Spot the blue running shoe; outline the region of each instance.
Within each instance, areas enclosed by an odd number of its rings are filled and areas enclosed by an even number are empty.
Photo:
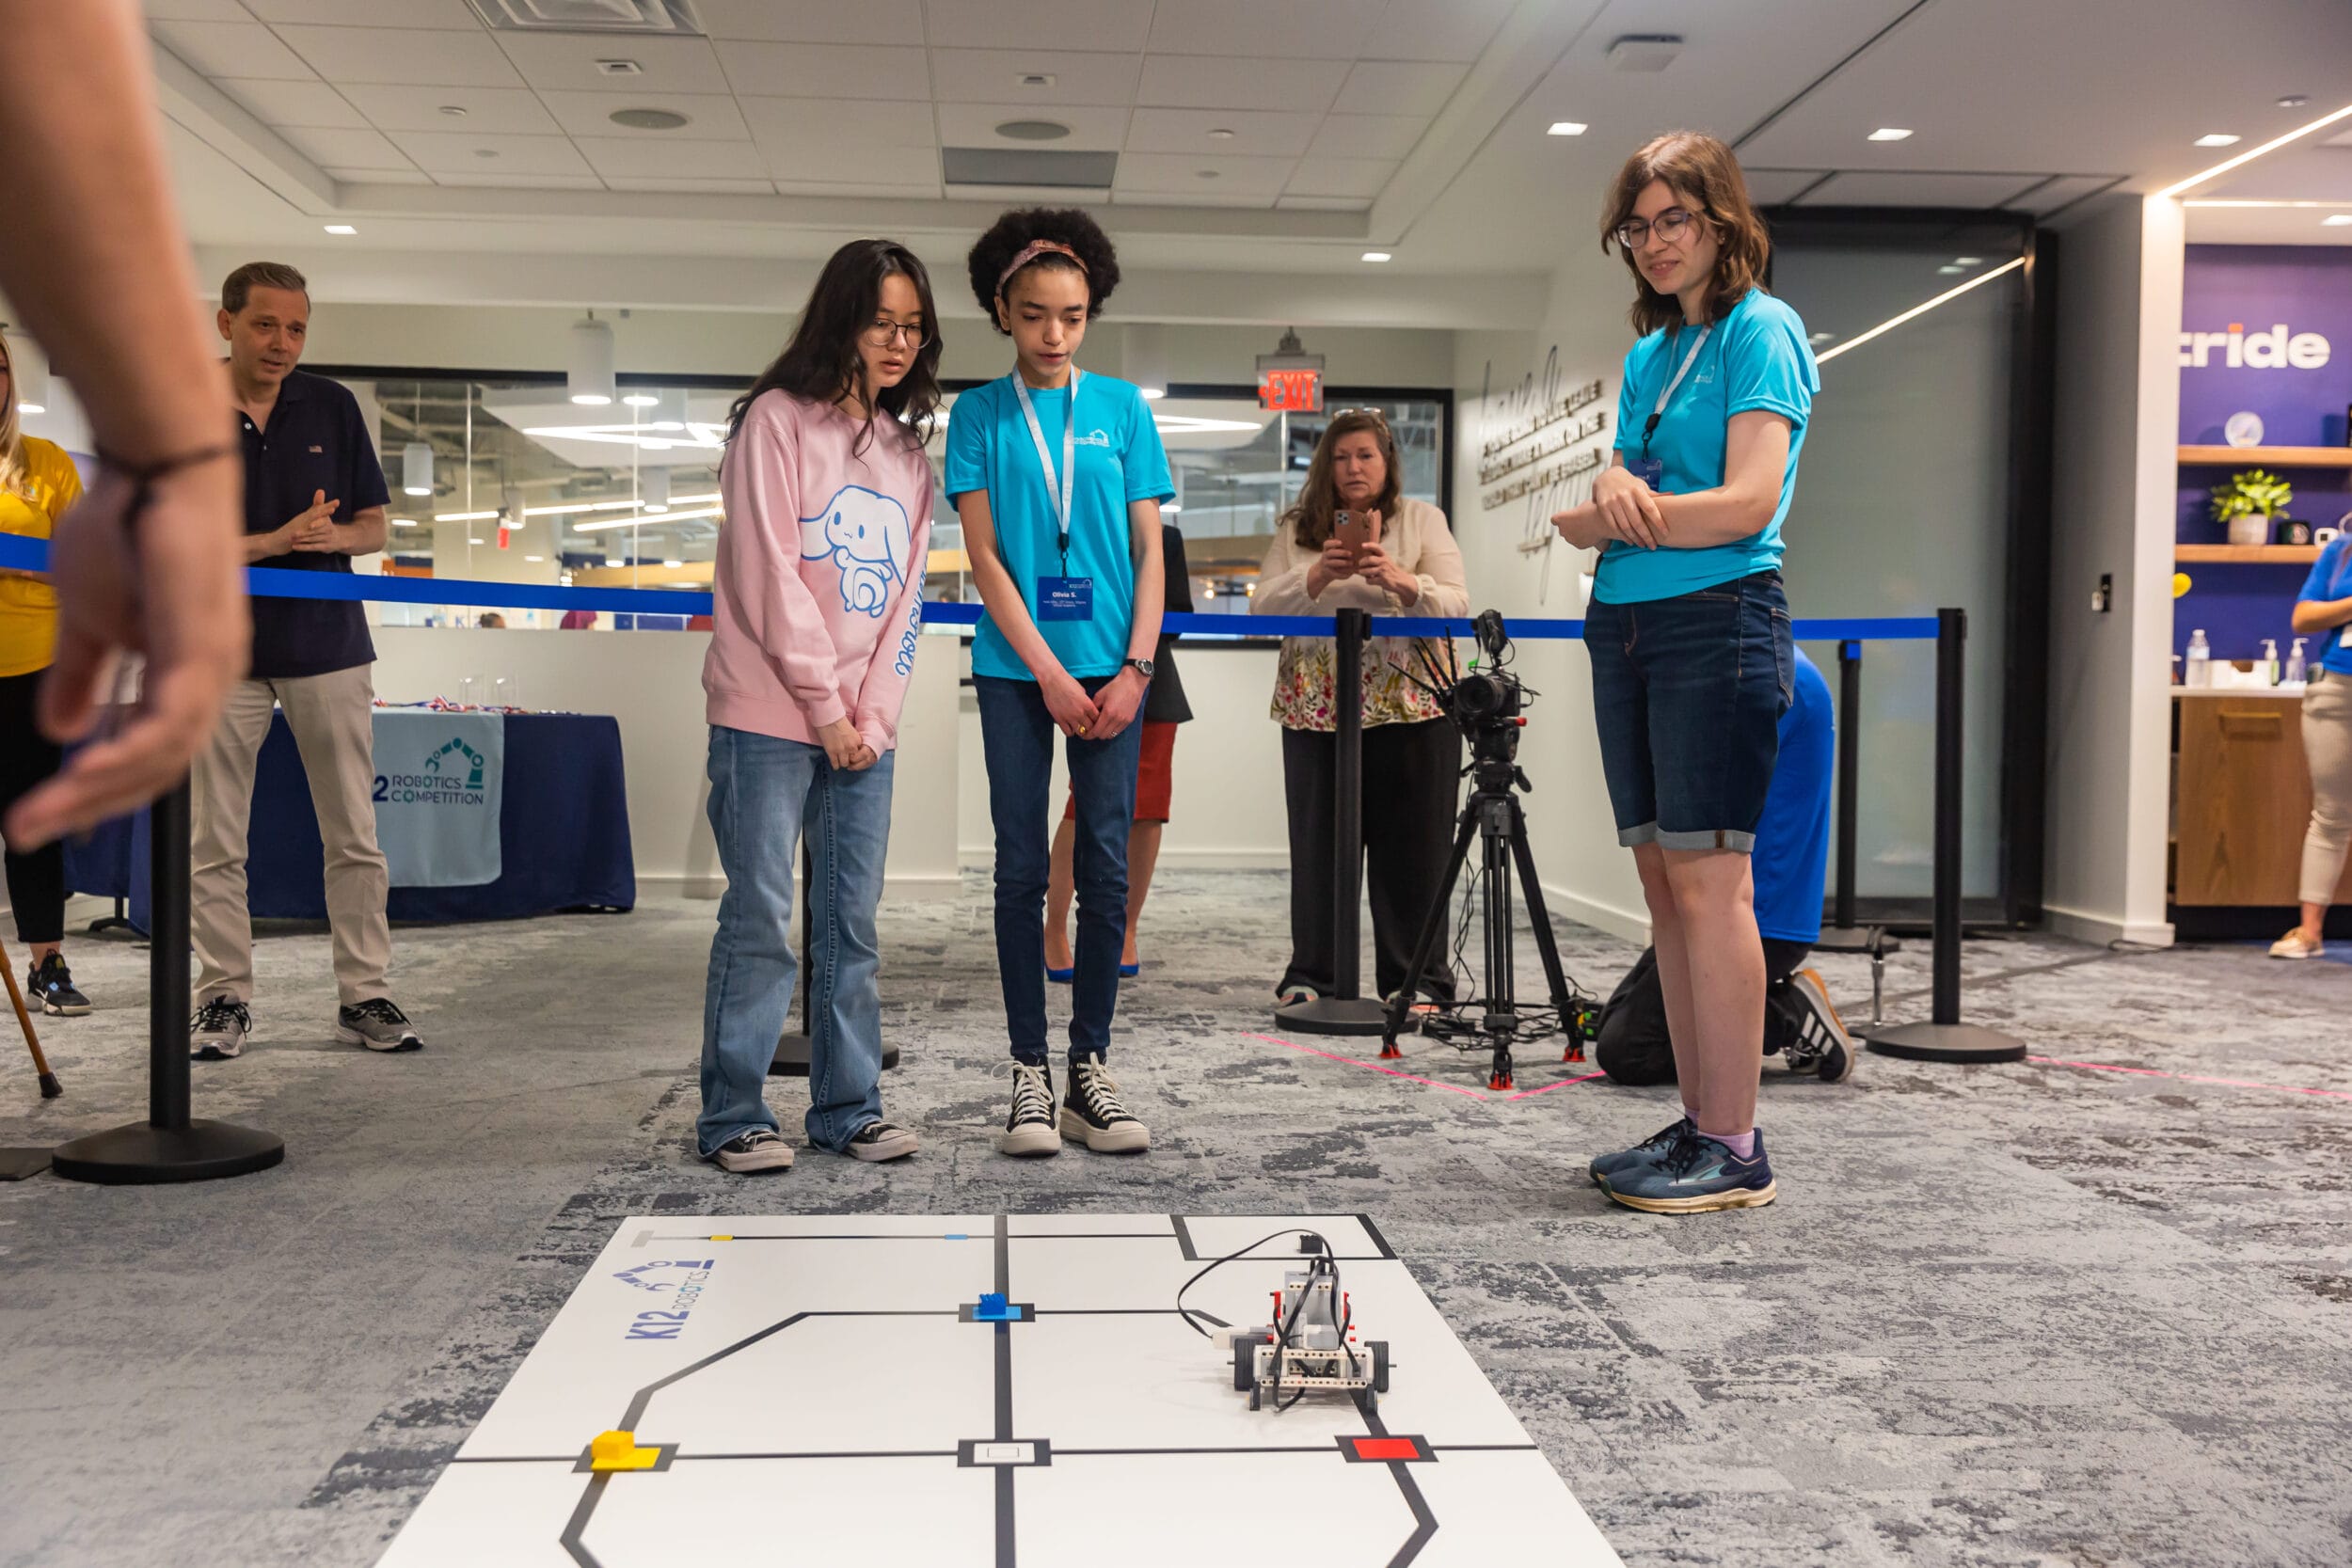
[[[1613,1176],[1636,1164],[1661,1157],[1693,1126],[1686,1115],[1641,1143],[1621,1151],[1597,1157],[1591,1162],[1587,1170],[1597,1185],[1608,1186]]]
[[[1753,1158],[1741,1160],[1724,1144],[1692,1131],[1661,1156],[1620,1171],[1602,1190],[1617,1203],[1650,1213],[1688,1213],[1768,1205],[1776,1197],[1776,1186],[1759,1129],[1756,1134]]]

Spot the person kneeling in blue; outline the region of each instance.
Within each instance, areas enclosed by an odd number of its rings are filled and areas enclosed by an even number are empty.
[[[1763,1022],[1765,1054],[1779,1053],[1793,1072],[1810,1072],[1834,1083],[1851,1075],[1855,1049],[1816,971],[1802,967],[1820,931],[1835,760],[1834,706],[1824,676],[1801,649],[1795,651],[1793,699],[1779,721],[1779,752],[1752,853],[1755,912],[1763,945],[1768,980]],[[1676,1083],[1677,1076],[1654,949],[1645,949],[1602,1008],[1596,1063],[1616,1085],[1644,1085]],[[1659,1135],[1669,1140],[1683,1124],[1678,1122]]]

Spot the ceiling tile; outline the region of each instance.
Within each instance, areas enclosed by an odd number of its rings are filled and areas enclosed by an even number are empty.
[[[609,175],[603,178],[607,189],[623,192],[749,195],[774,195],[773,182],[766,178],[736,179],[679,178],[667,176],[644,178]]]
[[[1136,103],[1155,106],[1275,109],[1320,114],[1332,106],[1349,69],[1346,61],[1154,53],[1144,56]]]
[[[322,172],[343,183],[366,184],[429,185],[434,182],[433,177],[412,166],[406,166],[400,169],[354,169],[327,166]]]
[[[1483,54],[1517,0],[1390,0],[1378,23],[1364,41],[1363,57],[1377,59],[1472,62]]]
[[[1761,205],[1775,205],[1792,200],[1801,192],[1822,180],[1827,171],[1797,169],[1744,168],[1743,173],[1752,202]]]
[[[409,159],[378,131],[365,128],[354,129],[283,127],[278,134],[306,157],[318,166],[365,169],[401,169],[412,166]]]
[[[652,91],[723,93],[730,90],[712,42],[697,38],[505,32],[496,36],[525,82],[535,89],[622,93]],[[607,76],[598,70],[598,60],[634,60],[642,69],[638,75]]]
[[[873,199],[937,199],[944,193],[935,168],[929,184],[899,184],[867,183],[853,185],[835,184],[819,182],[797,182],[782,179],[775,181],[775,188],[779,194]]]
[[[1226,210],[1270,210],[1278,204],[1278,199],[1260,194],[1232,193],[1220,198],[1207,198],[1198,193],[1152,191],[1130,187],[1122,187],[1114,191],[1112,198],[1115,204],[1126,207],[1152,207],[1213,208]]]
[[[1153,0],[925,0],[927,41],[934,47],[1053,49],[1081,44],[1106,51],[1132,52],[1142,50],[1152,23]]]
[[[1335,113],[1328,116],[1308,150],[1312,156],[1401,159],[1408,155],[1427,128],[1430,120],[1423,117],[1366,115]]]
[[[1120,156],[1113,191],[1184,196],[1205,204],[1229,204],[1242,200],[1266,204],[1281,192],[1296,160],[1282,158],[1215,157],[1175,154],[1131,153]]]
[[[1131,112],[1124,108],[1076,105],[1057,106],[949,103],[936,105],[937,123],[944,145],[1063,151],[1085,150],[1120,150],[1125,144]],[[1022,141],[997,135],[994,128],[1003,122],[1027,119],[1053,120],[1071,126],[1071,135],[1049,141]]]
[[[2026,174],[1989,174],[1883,171],[1844,171],[1809,192],[1797,203],[1801,206],[1923,207],[1970,209],[2000,208],[2009,198],[2042,182],[2044,176]]]
[[[434,176],[435,184],[450,187],[468,187],[598,190],[604,188],[602,180],[593,174],[489,174],[468,171],[437,171]]]
[[[1155,12],[1149,45],[1153,52],[1200,53],[1293,58],[1355,59],[1366,52],[1386,0],[1284,0],[1278,5],[1263,0],[1184,0],[1183,4],[1161,5]]]
[[[167,20],[152,23],[151,31],[164,48],[206,77],[260,80],[306,80],[313,78],[313,70],[268,28],[255,22],[209,22]]]
[[[1132,151],[1294,157],[1303,152],[1322,121],[1321,114],[1217,109],[1137,108],[1131,117],[1125,145]],[[1216,131],[1231,132],[1230,136],[1212,136]]]
[[[330,85],[317,81],[229,79],[213,83],[265,123],[275,126],[335,127],[363,129],[370,123],[353,104]]]
[[[710,39],[828,43],[904,43],[922,40],[923,17],[919,0],[857,0],[857,4],[844,4],[839,0],[695,0],[695,8]]]
[[[671,173],[689,178],[768,181],[768,167],[750,141],[658,141],[630,137],[579,136],[573,142],[591,167],[599,176],[647,180]]]
[[[235,0],[144,0],[142,9],[148,21],[180,20],[212,22],[247,22],[252,16]]]
[[[819,184],[870,191],[874,188],[922,185],[936,192],[941,179],[937,149],[879,146],[862,140],[841,145],[814,140],[782,141],[763,137],[757,142],[769,171],[779,184]]]
[[[2037,214],[2045,214],[2102,190],[2116,182],[2116,177],[2105,175],[2091,176],[2068,175],[2059,177],[2011,200],[2010,205]]]
[[[576,135],[623,138],[746,141],[750,134],[735,99],[728,95],[645,92],[624,96],[607,93],[546,91],[538,95],[564,133]],[[670,131],[633,130],[610,119],[612,113],[628,108],[662,109],[687,116],[688,125]]]
[[[1446,103],[1466,74],[1467,68],[1455,64],[1383,61],[1360,61],[1354,66],[1341,90],[1336,106],[1345,111],[1434,117]]]
[[[729,41],[717,46],[727,82],[741,96],[816,97],[925,102],[931,96],[925,51],[918,46],[791,44]]]
[[[558,134],[561,128],[535,93],[522,87],[440,87],[356,83],[343,89],[343,94],[376,128],[386,131],[465,131],[479,135],[510,134]],[[466,109],[462,117],[441,113],[445,105]]]
[[[930,111],[896,103],[881,114],[867,102],[814,98],[745,98],[737,101],[754,137],[759,141],[793,145],[914,147],[933,150],[938,143]]]
[[[533,136],[438,132],[392,133],[389,138],[422,168],[437,176],[460,173],[519,177],[540,174],[587,176],[593,172],[569,139],[559,136]]]
[[[1377,196],[1400,165],[1396,161],[1365,159],[1315,157],[1300,159],[1285,192],[1285,196],[1367,198]]]
[[[1042,50],[933,49],[930,53],[933,92],[942,101],[986,102],[1010,101],[1029,96],[1067,103],[1125,106],[1136,100],[1139,58],[1136,55]],[[1024,88],[1022,77],[1036,72],[1055,78],[1050,87]]]
[[[335,84],[381,83],[440,86],[520,87],[522,81],[490,35],[485,31],[422,30],[283,25],[275,32],[322,75]]]
[[[1337,198],[1287,194],[1277,199],[1275,205],[1278,210],[1359,212],[1367,210],[1371,204],[1370,198]]]
[[[305,24],[387,28],[441,28],[458,30],[481,27],[481,22],[464,0],[246,0],[246,9],[267,24]]]

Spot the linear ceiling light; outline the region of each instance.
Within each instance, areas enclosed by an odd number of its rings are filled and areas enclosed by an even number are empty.
[[[569,502],[526,507],[523,515],[530,517],[586,513],[634,510],[638,503],[633,499]],[[449,522],[492,520],[500,515],[494,511],[435,514],[435,521]],[[720,494],[716,491],[673,498],[675,504],[692,504],[714,503],[720,500]]]
[[[2023,266],[2025,258],[2019,257],[1914,307],[1816,356],[1816,365],[1824,364],[1853,348],[1865,343],[2005,274]]]
[[[2280,148],[2289,144],[2352,115],[2352,103],[2248,150],[2155,193],[2160,198],[2171,198]]]
[[[715,518],[723,515],[723,510],[717,505],[704,508],[672,511],[660,514],[642,514],[620,517],[604,518],[570,525],[571,532],[583,533],[644,525],[656,525],[688,520]]]

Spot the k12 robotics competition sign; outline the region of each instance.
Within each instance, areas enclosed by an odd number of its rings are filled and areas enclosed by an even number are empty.
[[[374,714],[373,746],[376,773],[373,791],[379,836],[393,886],[458,887],[494,883],[501,875],[501,822],[505,755],[504,720],[499,715],[379,711]]]

